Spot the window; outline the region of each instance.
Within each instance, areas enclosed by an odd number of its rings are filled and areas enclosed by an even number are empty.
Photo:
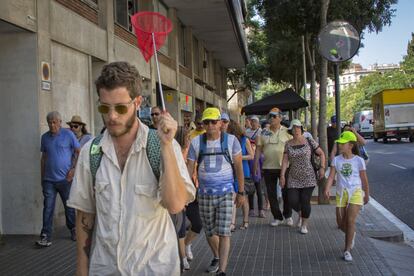
[[[83,2],[92,8],[96,10],[98,9],[98,0],[82,0],[82,2]]]
[[[200,62],[199,45],[198,41],[194,36],[193,39],[193,48],[194,64],[194,68],[195,74],[196,74],[200,77],[202,77],[200,73]]]
[[[131,16],[138,12],[138,0],[116,0],[115,3],[115,10],[114,8],[115,16],[115,21],[119,24],[124,27],[131,32],[134,32],[133,29],[131,22]]]
[[[158,2],[154,3],[154,11],[159,13],[165,16],[166,17],[168,17],[168,8],[160,1],[156,1]],[[169,46],[169,39],[167,35],[164,45],[158,51],[168,56],[169,50],[168,52]]]
[[[177,31],[178,35],[179,53],[179,63],[184,66],[188,65],[187,64],[187,51],[185,26],[179,21],[178,24],[178,29]]]

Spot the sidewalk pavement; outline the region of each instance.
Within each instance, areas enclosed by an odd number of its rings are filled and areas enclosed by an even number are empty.
[[[232,237],[227,275],[355,275],[413,275],[414,267],[414,249],[402,242],[395,242],[401,239],[402,233],[380,213],[368,203],[357,220],[356,245],[352,252],[354,262],[347,263],[341,259],[344,243],[344,234],[336,228],[335,205],[313,205],[308,235],[301,235],[296,228],[286,226],[270,227],[270,212],[267,212],[267,218],[250,218],[249,228],[245,230],[236,230]],[[59,229],[56,233],[51,248],[38,249],[33,245],[38,236],[24,236],[8,235],[4,236],[0,245],[0,275],[74,275],[76,266],[75,245],[69,238],[69,232],[65,229]],[[183,276],[196,275],[208,275],[205,270],[213,257],[203,234],[193,244],[194,259],[191,263],[191,270],[185,272]],[[383,241],[370,238],[371,235],[384,240],[393,240],[394,242]],[[242,220],[240,211],[237,220],[239,227]]]

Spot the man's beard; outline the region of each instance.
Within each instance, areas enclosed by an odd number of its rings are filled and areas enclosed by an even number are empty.
[[[111,136],[116,138],[126,134],[130,131],[136,119],[136,110],[135,110],[128,119],[125,123],[124,128],[118,131],[111,130],[110,128],[107,128],[108,131]],[[106,121],[105,125],[107,123]]]

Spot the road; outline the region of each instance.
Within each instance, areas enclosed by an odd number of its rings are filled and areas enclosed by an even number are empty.
[[[414,229],[414,143],[409,143],[407,139],[401,142],[391,141],[387,144],[383,144],[382,142],[376,143],[371,140],[367,140],[367,149],[370,159],[367,167],[371,196],[382,205],[397,217],[413,229]]]

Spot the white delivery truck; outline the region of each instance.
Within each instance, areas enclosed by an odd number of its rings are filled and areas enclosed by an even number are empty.
[[[372,138],[373,136],[373,111],[371,110],[366,110],[355,113],[353,119],[353,126],[355,130],[359,132],[362,137],[367,138]]]
[[[385,144],[390,138],[394,138],[398,140],[402,138],[409,138],[410,142],[414,142],[414,88],[406,88],[402,89],[390,89],[384,90],[372,96],[372,100],[374,124],[374,142],[381,138]]]

